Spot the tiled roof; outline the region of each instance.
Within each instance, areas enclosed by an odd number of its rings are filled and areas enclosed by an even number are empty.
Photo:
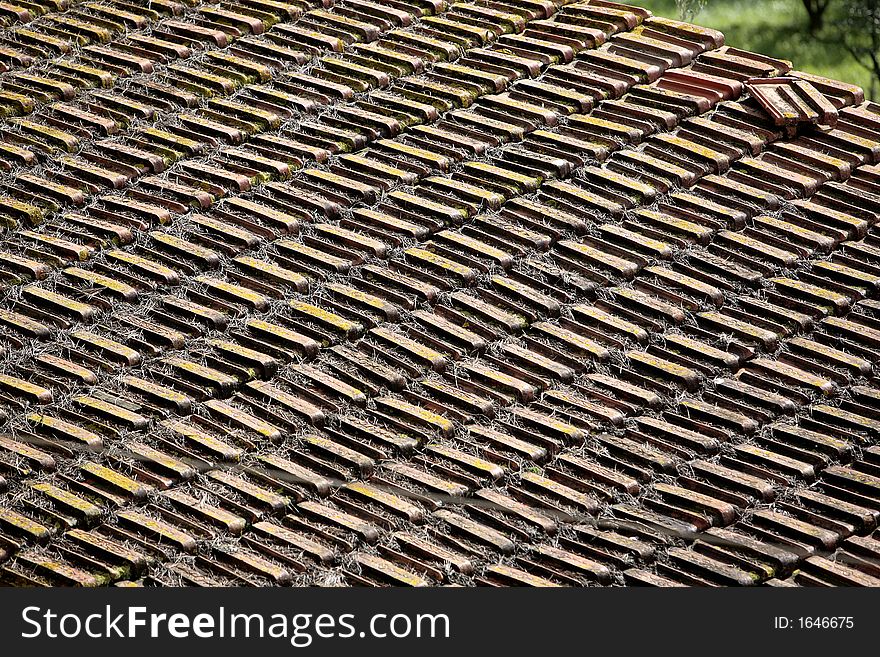
[[[0,9],[0,218],[5,227],[0,246],[0,581],[7,584],[700,585],[880,584],[880,382],[875,378],[880,351],[880,109],[858,87],[798,71],[790,63],[726,46],[722,34],[613,2],[386,0],[295,1],[101,0],[11,0]]]

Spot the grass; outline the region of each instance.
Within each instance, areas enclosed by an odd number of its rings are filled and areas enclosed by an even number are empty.
[[[723,31],[728,45],[788,60],[798,69],[859,85],[864,89],[867,97],[870,89],[870,74],[857,64],[842,47],[832,42],[820,42],[807,32],[807,15],[800,0],[708,0],[707,6],[690,22]],[[650,9],[656,15],[671,18],[680,18],[675,0],[628,0],[634,4]],[[826,13],[826,23],[834,20],[834,3]]]

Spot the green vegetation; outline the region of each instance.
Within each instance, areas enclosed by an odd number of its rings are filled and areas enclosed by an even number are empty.
[[[871,86],[871,77],[867,70],[859,65],[839,42],[833,39],[831,34],[839,9],[832,0],[825,17],[825,28],[815,36],[809,34],[809,20],[801,0],[710,0],[691,22],[723,31],[728,45],[790,60],[797,69],[860,85],[868,97]],[[675,0],[629,0],[634,4],[648,8],[660,17],[679,18],[679,11]],[[875,92],[876,99],[880,99],[880,93]]]

